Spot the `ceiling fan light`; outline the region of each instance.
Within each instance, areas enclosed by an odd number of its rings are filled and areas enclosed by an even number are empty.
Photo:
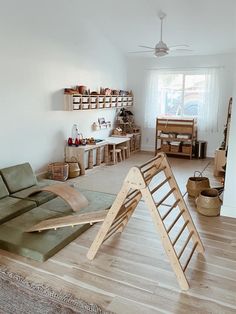
[[[159,49],[161,50],[156,50],[154,53],[155,56],[160,57],[164,56],[168,54],[168,51],[163,49]]]

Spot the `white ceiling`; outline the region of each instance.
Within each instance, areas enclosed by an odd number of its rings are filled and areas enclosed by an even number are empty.
[[[190,45],[194,55],[204,55],[236,52],[236,0],[132,0],[102,0],[96,1],[88,0],[82,2],[81,7],[94,25],[119,49],[130,56],[137,56],[137,54],[127,54],[131,51],[144,50],[138,45],[154,46],[159,41],[160,33],[160,22],[157,15],[160,10],[164,11],[168,15],[164,22],[164,31],[163,38],[167,45],[186,44]],[[152,54],[145,54],[145,56],[152,56]]]

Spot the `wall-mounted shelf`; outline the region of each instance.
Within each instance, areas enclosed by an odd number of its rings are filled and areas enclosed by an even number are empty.
[[[104,95],[91,95],[71,94],[64,94],[64,110],[69,111],[80,110],[97,109],[114,108],[129,107],[133,106],[133,96],[129,96],[111,95],[112,96]]]

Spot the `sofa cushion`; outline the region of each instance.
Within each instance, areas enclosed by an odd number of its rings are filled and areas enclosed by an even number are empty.
[[[0,199],[1,199],[9,195],[9,192],[1,176],[0,177]]]
[[[6,185],[10,193],[10,194],[19,191],[37,184],[37,180],[35,175],[29,163],[23,163],[25,164],[21,164],[5,168],[0,170],[1,174]]]
[[[4,198],[0,199],[0,224],[1,224],[11,219],[36,207],[36,203],[32,201],[19,199],[8,196]]]

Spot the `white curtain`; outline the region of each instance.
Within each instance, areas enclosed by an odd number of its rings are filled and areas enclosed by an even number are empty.
[[[220,76],[221,68],[207,68],[209,69],[204,69],[202,73],[204,73],[206,78],[205,83],[205,91],[202,104],[199,109],[198,121],[197,122],[199,130],[205,132],[218,132],[219,108],[219,104],[221,100],[220,83]]]
[[[220,91],[220,68],[196,68],[192,69],[186,69],[150,70],[146,72],[145,89],[145,97],[144,101],[145,107],[144,126],[147,128],[155,128],[156,117],[165,113],[161,111],[160,103],[158,106],[158,80],[160,75],[167,74],[175,74],[179,73],[188,74],[204,74],[206,79],[205,80],[205,91],[202,102],[199,107],[199,112],[197,120],[198,128],[199,131],[208,132],[214,132],[218,131],[218,125],[219,103],[221,98]]]
[[[146,72],[145,89],[145,99],[144,103],[145,107],[145,122],[144,124],[145,128],[155,128],[156,126],[156,117],[161,114],[160,113],[160,108],[158,108],[158,77],[160,73],[159,71],[155,70],[151,70]]]

